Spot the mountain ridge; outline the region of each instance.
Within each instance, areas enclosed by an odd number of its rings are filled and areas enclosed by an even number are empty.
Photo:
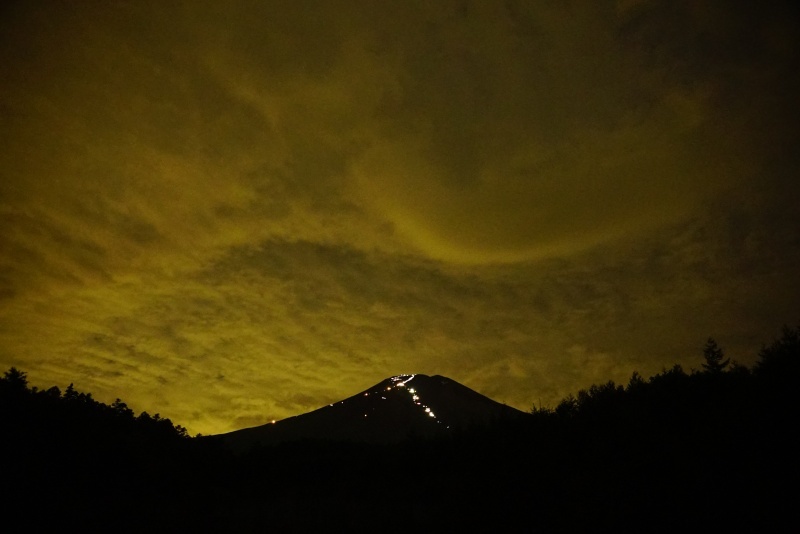
[[[499,420],[526,417],[527,413],[494,400],[442,375],[402,374],[389,377],[362,391],[344,399],[309,412],[270,423],[212,436],[234,451],[241,452],[260,445],[273,445],[291,441],[314,440],[371,443],[395,443],[410,439],[444,437],[454,432],[488,426]]]

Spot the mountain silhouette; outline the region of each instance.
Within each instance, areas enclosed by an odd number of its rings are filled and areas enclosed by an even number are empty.
[[[242,452],[258,445],[269,445],[298,440],[317,440],[371,443],[394,443],[408,439],[441,437],[458,432],[488,426],[501,420],[528,417],[527,413],[495,401],[449,378],[439,375],[407,374],[390,377],[361,392],[343,400],[307,413],[263,425],[212,436],[236,452]]]

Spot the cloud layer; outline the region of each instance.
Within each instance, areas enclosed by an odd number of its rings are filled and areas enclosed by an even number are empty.
[[[75,384],[107,401],[119,396],[138,410],[159,410],[193,432],[216,433],[301,413],[354,393],[392,374],[411,372],[447,375],[503,402],[527,409],[600,381],[625,381],[635,369],[647,375],[678,362],[695,367],[705,337],[712,335],[744,362],[785,323],[796,324],[800,251],[797,134],[799,94],[797,12],[789,3],[733,9],[725,2],[556,2],[239,2],[229,4],[112,3],[88,6],[45,3],[7,7],[0,28],[0,56],[5,71],[0,89],[0,364],[27,369],[34,384]]]

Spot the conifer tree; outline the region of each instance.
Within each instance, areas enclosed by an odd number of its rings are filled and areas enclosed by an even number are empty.
[[[701,365],[708,373],[720,373],[730,364],[730,358],[724,359],[724,353],[713,338],[709,337],[703,350],[705,362]]]

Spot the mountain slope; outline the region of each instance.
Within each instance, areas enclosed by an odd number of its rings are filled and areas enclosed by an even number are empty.
[[[526,413],[495,401],[449,378],[416,374],[391,377],[349,398],[304,414],[261,426],[249,428],[214,436],[235,451],[244,451],[257,444],[269,445],[290,441],[305,439],[375,443],[389,443],[417,437],[426,438],[444,436],[457,430],[486,426],[500,419],[524,417]]]

